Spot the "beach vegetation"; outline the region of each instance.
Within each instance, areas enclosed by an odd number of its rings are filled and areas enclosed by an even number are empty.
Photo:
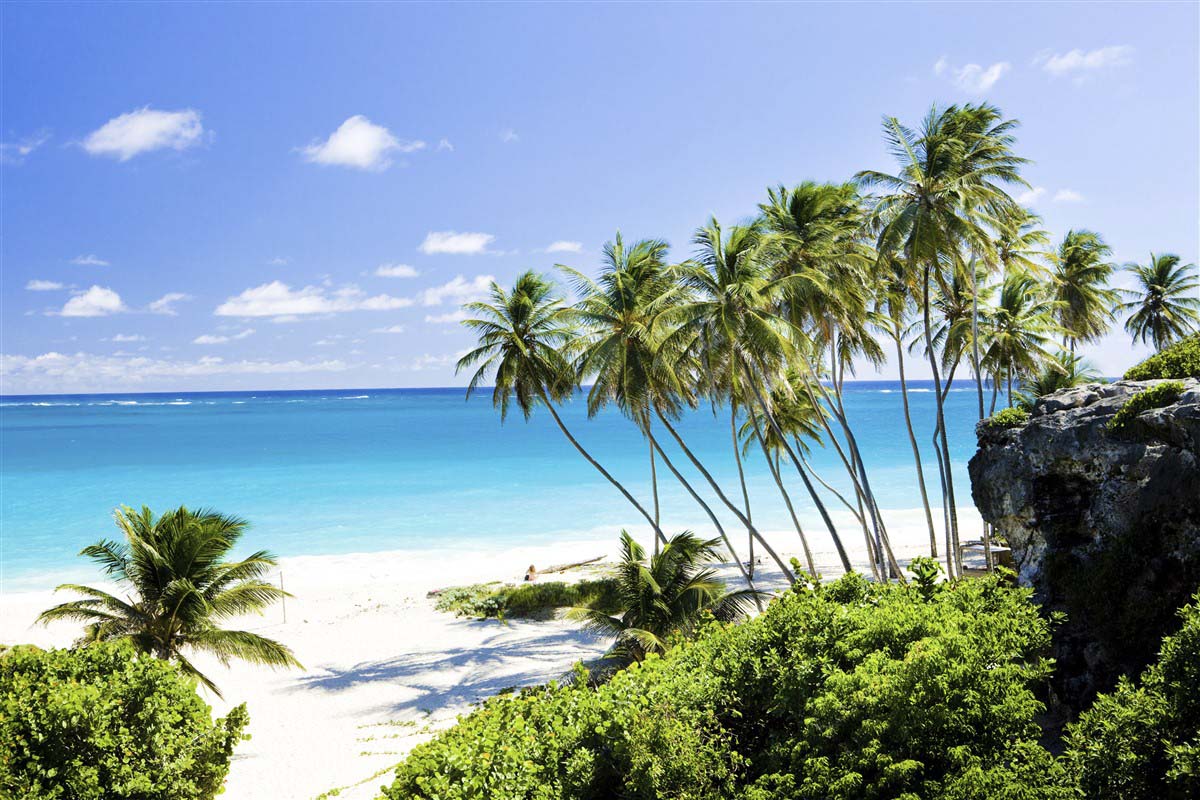
[[[461,617],[488,618],[547,618],[560,610],[585,605],[609,612],[616,611],[619,607],[617,596],[617,582],[614,578],[603,577],[595,579],[585,579],[577,582],[541,581],[516,585],[497,582],[454,587],[439,591],[434,606],[440,611],[453,613]]]
[[[1128,398],[1106,426],[1111,431],[1120,431],[1125,429],[1143,412],[1168,405],[1177,401],[1185,388],[1183,383],[1179,381],[1164,381],[1141,391]]]
[[[243,739],[248,717],[244,704],[233,708],[225,717],[213,720],[209,706],[196,694],[196,679],[178,665],[140,653],[130,641],[96,643],[72,650],[43,650],[30,646],[17,646],[0,655],[0,796],[36,800],[208,800],[222,792],[234,747]]]
[[[1123,377],[1129,380],[1175,379],[1193,378],[1200,379],[1200,332],[1166,347],[1128,370]]]
[[[1015,394],[1017,406],[1031,411],[1038,398],[1066,389],[1090,383],[1100,382],[1101,378],[1095,367],[1081,356],[1074,355],[1067,351],[1061,351],[1043,362],[1035,375],[1023,382],[1021,390]]]
[[[1017,427],[1023,425],[1029,421],[1030,413],[1027,408],[1020,406],[1015,406],[1002,409],[985,420],[982,424],[987,429],[1004,429]]]
[[[864,797],[961,798],[1073,798],[1061,785],[1065,770],[1038,743],[1039,690],[1049,672],[1049,624],[1028,600],[1029,593],[995,576],[968,582],[874,583],[850,574],[828,585],[801,579],[756,618],[733,626],[712,619],[663,655],[651,654],[597,687],[582,679],[522,690],[519,694],[493,698],[427,743],[418,746],[399,767],[384,797],[453,800],[472,798],[740,798],[760,800],[806,797],[857,800]]]
[[[589,603],[570,610],[569,616],[582,622],[586,629],[615,640],[606,658],[622,663],[641,662],[649,655],[666,653],[675,640],[691,635],[706,617],[727,622],[743,618],[755,602],[763,600],[763,594],[751,589],[728,590],[709,564],[718,557],[719,539],[706,540],[686,531],[671,537],[659,552],[651,556],[624,530],[621,535],[621,558],[616,568],[615,593],[616,610]]]
[[[79,643],[126,640],[139,652],[177,663],[182,671],[219,696],[217,685],[195,667],[187,655],[192,652],[209,653],[226,665],[232,658],[278,668],[301,666],[287,646],[259,634],[222,627],[227,621],[251,613],[260,613],[289,594],[266,579],[278,564],[267,551],[256,551],[241,559],[227,560],[248,526],[245,520],[204,509],[193,511],[181,506],[157,516],[149,509],[120,508],[113,515],[125,541],[104,539],[80,552],[101,567],[107,579],[115,582],[121,595],[79,584],[62,584],[57,589],[85,596],[47,609],[37,619],[42,623],[64,620],[87,623]]]

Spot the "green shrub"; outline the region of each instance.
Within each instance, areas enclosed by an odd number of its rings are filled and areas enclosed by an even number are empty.
[[[544,798],[740,798],[744,800],[897,798],[929,800],[1065,798],[1061,768],[1037,742],[1036,716],[1044,710],[1033,691],[1048,675],[1049,630],[1024,591],[992,578],[954,584],[878,585],[852,574],[828,585],[804,586],[775,600],[760,617],[739,625],[709,624],[696,639],[616,674],[611,681],[593,689],[584,681],[525,690],[518,695],[493,698],[439,737],[414,749],[383,794],[389,798],[440,800]]]
[[[1200,378],[1200,334],[1195,334],[1165,348],[1161,351],[1132,367],[1125,373],[1124,378],[1130,380],[1172,379]]]
[[[1144,411],[1165,406],[1177,401],[1184,389],[1184,383],[1177,381],[1169,381],[1152,386],[1139,392],[1130,397],[1107,424],[1108,429],[1112,431],[1119,431],[1125,428]]]
[[[547,617],[557,609],[587,605],[594,601],[601,610],[612,613],[619,608],[616,581],[610,578],[572,582],[531,582],[518,585],[504,584],[497,582],[454,587],[442,591],[437,597],[435,607],[441,611],[452,612],[459,616],[483,618],[532,617]]]
[[[128,644],[96,644],[76,650],[44,650],[20,645],[0,655],[0,796],[32,800],[116,800],[120,798],[143,800],[206,800],[221,792],[233,750],[249,717],[244,706],[237,706],[224,719],[212,720],[209,708],[195,692],[195,679],[184,677],[176,665],[136,653]]]
[[[1183,628],[1164,640],[1158,662],[1147,669],[1138,685],[1124,678],[1113,693],[1101,696],[1067,732],[1065,760],[1082,796],[1091,800],[1166,800],[1200,797],[1200,677],[1200,593],[1192,604],[1181,610]]]
[[[982,423],[987,429],[1006,429],[1023,425],[1029,421],[1030,414],[1027,409],[1019,407],[1010,407],[998,411]]]

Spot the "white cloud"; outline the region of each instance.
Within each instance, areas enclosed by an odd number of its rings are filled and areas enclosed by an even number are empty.
[[[1045,196],[1047,190],[1044,187],[1036,186],[1019,195],[1015,198],[1018,203],[1023,206],[1030,206],[1035,204]]]
[[[372,332],[382,334],[400,334],[405,332],[405,327],[401,325],[391,325],[393,326],[375,329]]]
[[[288,258],[284,257],[275,257],[266,262],[270,265],[275,266],[282,266],[288,264],[289,262]]]
[[[141,153],[167,148],[182,150],[200,143],[204,131],[199,113],[191,109],[176,111],[160,111],[146,107],[112,118],[100,128],[88,135],[82,145],[89,154],[114,157],[123,162]]]
[[[424,318],[426,322],[438,324],[452,324],[461,322],[468,318],[467,312],[463,309],[459,309],[454,311],[438,315],[428,315]]]
[[[975,94],[979,94],[987,91],[993,86],[1012,68],[1008,62],[997,62],[985,67],[979,64],[971,63],[958,67],[950,63],[944,55],[935,63],[933,70],[935,75],[948,77],[954,85],[963,90]]]
[[[94,285],[87,290],[70,298],[58,313],[62,316],[73,317],[98,317],[122,312],[127,310],[118,293],[108,288]]]
[[[0,143],[0,164],[21,164],[27,156],[31,154],[49,140],[50,135],[46,130],[16,142],[8,142]]]
[[[178,313],[173,306],[177,303],[192,299],[190,295],[177,292],[172,292],[165,295],[149,304],[148,311],[155,314],[174,316]]]
[[[1053,200],[1056,202],[1064,202],[1069,203],[1080,202],[1084,199],[1082,194],[1076,191],[1069,189],[1061,189],[1055,193]]]
[[[455,364],[463,354],[446,354],[442,355],[424,354],[414,358],[409,364],[407,368],[413,371],[420,371],[449,366]]]
[[[33,279],[28,281],[25,288],[30,291],[51,291],[60,290],[64,288],[63,284],[57,282],[46,280]]]
[[[510,143],[519,141],[519,136],[515,130],[511,128],[506,128],[501,131],[500,136],[501,141],[505,143]]]
[[[205,345],[214,344],[220,344],[249,337],[255,333],[254,329],[246,329],[234,335],[211,334],[207,334],[196,337],[193,341],[193,344]]]
[[[108,340],[115,343],[127,343],[144,341],[145,337],[141,335],[136,335],[116,334]]]
[[[453,254],[464,255],[481,254],[487,252],[487,248],[496,238],[491,234],[475,232],[440,231],[442,232],[429,232],[418,249],[427,255],[436,254]]]
[[[336,372],[346,370],[349,365],[339,360],[270,362],[249,360],[227,361],[219,357],[207,356],[194,360],[173,360],[127,355],[99,355],[80,352],[73,354],[50,352],[38,356],[0,355],[0,375],[5,376],[7,385],[17,385],[28,390],[52,390],[57,388],[86,386],[100,388],[123,384],[138,384],[165,378],[247,374],[262,375],[288,373]]]
[[[408,265],[398,264],[382,264],[376,269],[374,274],[381,277],[404,278],[410,278],[418,276],[418,271],[414,268]]]
[[[215,314],[222,316],[257,317],[275,317],[277,321],[291,321],[305,315],[367,310],[392,310],[413,305],[411,299],[382,294],[369,296],[356,286],[348,285],[330,292],[326,287],[311,286],[295,289],[277,280],[244,291],[239,295],[229,298],[216,309]]]
[[[109,266],[109,261],[100,258],[95,254],[79,255],[69,261],[71,264],[79,266]]]
[[[447,300],[461,303],[482,298],[489,292],[491,284],[496,280],[493,275],[480,275],[468,281],[462,275],[458,275],[450,281],[442,285],[424,290],[420,295],[420,302],[426,306],[436,306]]]
[[[1124,45],[1104,47],[1089,51],[1074,49],[1065,53],[1042,53],[1034,59],[1034,63],[1039,65],[1047,72],[1056,77],[1072,74],[1078,74],[1132,64],[1133,47]]]
[[[391,165],[390,153],[411,153],[425,148],[425,142],[417,140],[399,140],[385,127],[373,124],[364,115],[356,115],[347,119],[324,142],[316,141],[301,150],[308,161],[321,164],[343,166],[365,170],[380,171]]]
[[[438,151],[446,151],[453,152],[455,149],[453,144],[447,138],[441,138],[438,143],[436,149]]]
[[[582,252],[582,243],[576,241],[560,240],[552,243],[544,249],[546,253],[558,253],[562,252],[577,253]]]

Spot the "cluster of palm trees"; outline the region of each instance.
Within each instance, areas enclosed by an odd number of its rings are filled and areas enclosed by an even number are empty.
[[[857,363],[882,364],[893,353],[901,381],[904,414],[934,558],[941,547],[949,576],[962,575],[960,531],[944,404],[951,385],[965,373],[975,385],[980,420],[994,411],[1000,391],[1009,405],[1023,386],[1091,376],[1075,349],[1102,336],[1119,313],[1127,313],[1130,334],[1159,348],[1200,324],[1195,268],[1168,254],[1129,268],[1140,286],[1126,295],[1108,285],[1115,271],[1104,240],[1093,231],[1071,230],[1053,250],[1039,220],[1008,193],[1024,183],[1012,133],[1018,124],[989,104],[932,108],[916,130],[886,117],[883,136],[898,165],[894,172],[862,171],[851,182],[773,187],[751,220],[729,226],[712,219],[694,233],[692,257],[675,263],[664,240],[626,241],[619,233],[605,246],[598,276],[559,264],[573,303],[544,275],[526,271],[508,291],[493,284],[490,301],[465,305],[479,343],[458,362],[459,370],[473,370],[467,396],[490,379],[495,403],[504,417],[513,401],[527,418],[538,405],[546,408],[575,448],[630,502],[664,544],[656,487],[660,462],[704,511],[752,588],[755,550],[764,552],[791,581],[795,576],[754,524],[746,491],[744,456],[755,451],[763,457],[794,522],[808,570],[816,574],[809,538],[794,510],[792,493],[802,491],[811,499],[846,571],[852,569],[848,550],[828,508],[834,502],[848,509],[857,522],[876,578],[901,575],[842,392]],[[598,463],[567,427],[555,407],[585,389],[590,415],[612,404],[638,428],[647,443],[653,498],[644,504]],[[726,411],[741,486],[729,491],[716,480],[682,436],[676,422],[684,412],[703,403]],[[909,355],[924,358],[934,381],[932,440],[942,507],[936,514],[928,494],[922,452],[908,401],[905,360]],[[851,490],[841,494],[811,468],[805,454],[817,442],[835,451]],[[713,508],[714,498],[746,531],[750,558],[744,562]],[[939,542],[935,517],[940,516],[945,539]]]

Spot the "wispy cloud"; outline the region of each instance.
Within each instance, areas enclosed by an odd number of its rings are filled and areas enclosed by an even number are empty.
[[[273,266],[283,266],[289,264],[289,259],[285,257],[272,257],[267,263]]]
[[[215,314],[219,316],[252,317],[274,317],[278,320],[309,315],[370,310],[392,310],[413,305],[412,299],[381,294],[369,296],[356,286],[349,285],[330,291],[326,287],[311,286],[295,289],[277,280],[248,289],[224,302],[216,309]]]
[[[162,315],[173,316],[178,315],[175,306],[178,303],[183,302],[193,299],[190,295],[178,292],[172,292],[166,294],[150,303],[147,310],[151,313]]]
[[[987,67],[974,63],[969,63],[961,67],[951,64],[944,55],[935,63],[933,70],[935,75],[946,77],[956,86],[965,91],[975,94],[981,94],[992,88],[1011,68],[1011,64],[1007,62],[996,62]]]
[[[425,316],[425,321],[430,323],[439,324],[455,324],[468,319],[468,314],[465,310],[460,308],[454,311],[437,315],[429,315]]]
[[[125,334],[116,334],[108,340],[115,343],[129,343],[145,341],[145,336],[134,334],[129,335]]]
[[[399,140],[387,128],[373,123],[364,115],[356,115],[347,119],[324,141],[318,140],[300,150],[307,160],[313,163],[341,166],[369,171],[381,171],[387,169],[392,163],[390,156],[394,153],[411,153],[426,148],[426,143],[419,140]]]
[[[1074,49],[1064,53],[1044,52],[1035,57],[1034,63],[1050,74],[1056,77],[1071,75],[1081,78],[1087,73],[1128,65],[1133,59],[1134,48],[1126,45],[1115,45],[1087,51],[1080,49]]]
[[[394,325],[386,327],[374,329],[372,332],[382,334],[400,334],[405,332],[405,327],[401,325]]]
[[[42,131],[14,142],[0,142],[0,164],[22,164],[25,159],[49,140],[50,136],[49,131]]]
[[[1056,192],[1053,198],[1054,202],[1069,203],[1081,202],[1084,198],[1082,194],[1072,189],[1061,189]]]
[[[63,289],[64,285],[60,283],[48,280],[32,279],[25,286],[26,290],[33,291],[53,291]]]
[[[504,143],[511,143],[519,141],[519,136],[515,130],[511,128],[504,128],[500,133],[500,140]]]
[[[255,333],[254,329],[250,328],[235,334],[230,335],[218,334],[205,334],[197,337],[193,340],[193,344],[203,345],[220,344],[247,338]]]
[[[436,146],[436,150],[439,151],[453,152],[455,149],[454,145],[446,138],[441,138]]]
[[[545,248],[545,252],[550,254],[555,253],[578,253],[582,251],[582,243],[577,241],[559,240],[552,243]]]
[[[1039,186],[1035,186],[1018,195],[1015,199],[1021,206],[1031,206],[1037,204],[1045,195],[1047,190],[1043,187]]]
[[[418,249],[427,255],[438,254],[446,254],[469,255],[486,253],[488,247],[495,239],[494,235],[478,232],[460,232],[452,231],[429,232]]]
[[[88,289],[70,298],[59,312],[51,312],[66,317],[99,317],[123,312],[127,309],[118,293],[108,288],[94,285]]]
[[[71,264],[79,266],[109,266],[109,262],[101,258],[94,254],[88,254],[86,255],[80,255],[70,260]]]
[[[123,162],[143,153],[161,149],[183,150],[200,143],[204,132],[199,112],[192,109],[173,111],[161,111],[145,107],[140,109],[115,117],[87,136],[83,143],[84,149],[91,155],[113,157]]]
[[[448,300],[461,303],[485,297],[495,279],[493,275],[481,275],[468,280],[460,274],[450,281],[439,286],[429,288],[420,293],[420,302],[426,306],[437,306]]]
[[[374,274],[379,277],[402,278],[409,278],[416,277],[420,274],[416,269],[408,265],[396,263],[398,264],[382,264],[376,269]]]

